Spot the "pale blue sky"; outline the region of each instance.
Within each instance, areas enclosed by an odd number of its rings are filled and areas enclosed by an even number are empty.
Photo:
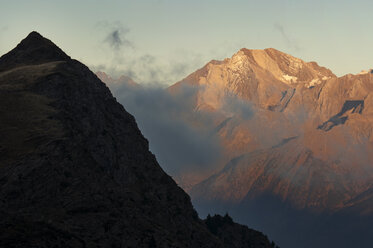
[[[71,56],[90,66],[93,70],[102,69],[115,74],[129,74],[139,81],[149,82],[154,81],[170,84],[180,79],[203,65],[212,59],[220,59],[230,57],[242,47],[258,49],[272,47],[308,61],[316,61],[321,65],[329,68],[338,75],[353,73],[373,67],[373,14],[373,1],[358,0],[354,1],[335,0],[327,1],[315,0],[311,1],[299,0],[226,1],[212,0],[156,0],[116,1],[28,0],[0,0],[0,53],[3,54],[12,48],[32,30],[36,30],[57,44]],[[108,35],[116,29],[120,31],[122,41],[128,41],[128,45],[124,45],[119,49],[112,49],[107,41]]]

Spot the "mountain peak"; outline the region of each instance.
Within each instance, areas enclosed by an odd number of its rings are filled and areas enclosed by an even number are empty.
[[[0,72],[19,66],[32,65],[45,63],[54,61],[69,60],[71,58],[67,55],[57,46],[50,40],[45,38],[37,32],[33,31],[24,39],[12,50],[8,53],[4,55],[0,58]]]
[[[27,39],[35,38],[36,39],[44,39],[44,37],[36,31],[32,31],[26,38]]]

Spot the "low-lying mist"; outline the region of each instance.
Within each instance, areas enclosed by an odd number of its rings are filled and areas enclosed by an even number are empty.
[[[219,138],[207,130],[212,120],[207,113],[202,113],[194,111],[192,102],[196,89],[192,87],[186,87],[180,94],[172,95],[159,85],[143,86],[134,87],[124,84],[118,86],[112,87],[113,93],[119,102],[125,107],[127,111],[134,115],[141,131],[149,141],[151,150],[156,156],[159,162],[166,172],[172,175],[176,175],[184,170],[191,170],[206,169],[207,166],[211,166],[219,159],[222,147],[221,147]],[[194,120],[203,120],[203,123],[199,122],[196,127],[186,124]]]

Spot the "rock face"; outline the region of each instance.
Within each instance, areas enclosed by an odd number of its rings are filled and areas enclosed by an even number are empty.
[[[267,192],[271,192],[301,208],[319,208],[319,210],[335,210],[346,207],[346,202],[371,187],[371,183],[373,168],[370,163],[373,159],[368,151],[372,151],[373,137],[373,121],[371,97],[373,96],[373,78],[371,74],[349,75],[338,78],[329,70],[319,66],[313,62],[308,63],[273,49],[257,50],[242,49],[231,58],[208,63],[205,67],[169,88],[169,92],[178,92],[185,85],[192,85],[198,88],[195,98],[195,110],[217,113],[216,126],[212,128],[221,138],[227,154],[227,162],[224,168],[218,168],[212,176],[191,189],[192,196],[205,199],[217,199],[229,202],[239,202],[245,198]],[[233,96],[251,107],[252,116],[245,118],[238,112],[224,110],[228,98]]]
[[[356,215],[373,213],[372,196],[373,182],[373,75],[369,73],[336,77],[331,71],[312,62],[308,63],[274,49],[256,50],[242,49],[231,58],[220,61],[212,61],[205,66],[169,88],[169,92],[176,94],[187,85],[196,88],[194,107],[195,111],[203,111],[215,117],[215,125],[210,129],[220,137],[225,152],[223,161],[201,180],[190,186],[191,182],[179,180],[180,185],[185,185],[197,207],[202,213],[205,206],[215,206],[217,210],[223,205],[227,208],[238,207],[235,217],[250,215],[250,220],[255,218],[255,213],[250,213],[248,205],[258,203],[259,199],[266,198],[265,205],[272,201],[288,209],[320,215],[346,213],[352,214],[351,220],[357,220]],[[279,208],[263,214],[263,205],[256,208],[263,216],[268,215],[277,217],[281,215]],[[366,227],[355,223],[356,230],[354,234],[361,232]],[[275,225],[276,217],[265,227],[261,225],[262,230]],[[249,107],[249,114],[245,116],[243,106]],[[366,242],[371,237],[371,232],[364,237]],[[313,245],[319,248],[323,245],[321,241]],[[307,241],[302,240],[302,247],[306,247]],[[232,98],[240,103],[233,104]],[[338,233],[340,237],[348,238]]]
[[[86,66],[72,59],[50,41],[33,32],[10,52],[0,58],[0,241],[0,247],[224,247],[223,242],[208,230],[191,205],[189,196],[160,168],[153,154],[149,152],[148,143],[137,127],[135,120],[112,96],[109,90]],[[267,239],[267,247],[271,247]]]
[[[114,90],[118,87],[123,85],[123,84],[127,86],[128,87],[132,87],[136,88],[141,86],[138,84],[133,80],[130,77],[123,75],[118,78],[113,78],[104,72],[100,71],[98,71],[95,73],[98,78],[107,85],[110,89],[114,89]]]

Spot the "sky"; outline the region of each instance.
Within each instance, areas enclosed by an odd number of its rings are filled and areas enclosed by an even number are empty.
[[[373,1],[357,0],[353,1],[337,0],[323,1],[289,0],[285,1],[277,0],[246,1],[240,0],[165,0],[103,1],[93,0],[78,1],[66,0],[62,1],[52,0],[0,0],[0,54],[4,54],[12,48],[31,31],[37,31],[54,42],[71,56],[86,64],[94,71],[103,70],[114,76],[125,74],[140,83],[157,83],[168,85],[175,83],[213,59],[220,60],[231,56],[241,48],[258,49],[272,47],[307,61],[316,61],[321,65],[329,68],[339,76],[349,73],[357,73],[364,69],[373,68],[373,33],[370,29],[373,25],[372,9]]]

